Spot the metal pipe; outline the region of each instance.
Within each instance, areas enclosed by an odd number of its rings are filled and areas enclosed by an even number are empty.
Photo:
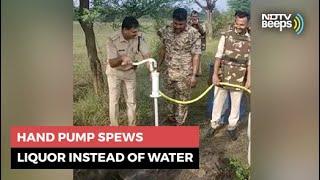
[[[158,111],[158,99],[156,96],[154,99],[154,106],[155,112],[154,110],[155,122],[155,126],[159,126]]]
[[[248,165],[251,166],[251,111],[248,116],[248,127],[247,131],[248,139]]]
[[[152,58],[150,58],[137,62],[133,63],[133,65],[137,66],[146,63],[150,63],[149,65],[151,73],[152,83],[152,92],[150,95],[150,97],[154,98],[154,110],[155,122],[155,126],[159,126],[158,111],[158,98],[160,97],[159,86],[159,73],[155,70],[157,70],[157,64],[156,60]]]

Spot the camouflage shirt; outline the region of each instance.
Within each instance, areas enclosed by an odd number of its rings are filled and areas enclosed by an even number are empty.
[[[215,57],[221,59],[221,63],[220,76],[222,82],[227,82],[232,84],[241,85],[243,86],[245,82],[245,78],[247,70],[247,66],[250,65],[250,34],[248,33],[240,34],[236,33],[234,29],[231,29],[223,33],[219,43],[218,50]]]
[[[188,24],[196,29],[197,29],[200,34],[201,42],[201,50],[204,51],[206,50],[206,31],[204,25],[200,24],[200,23],[196,25],[192,25],[192,22],[189,18]]]
[[[201,54],[201,44],[200,35],[198,31],[194,28],[189,25],[187,25],[185,30],[179,34],[175,34],[172,26],[169,25],[162,28],[157,32],[165,48],[165,56],[164,63],[166,67],[167,73],[171,79],[176,79],[176,80],[185,78],[192,73],[193,66],[192,65],[192,55]]]

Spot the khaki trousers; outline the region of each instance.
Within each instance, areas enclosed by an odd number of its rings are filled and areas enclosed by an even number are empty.
[[[122,89],[126,103],[128,121],[128,125],[133,127],[136,123],[136,92],[135,94],[136,88],[136,75],[134,70],[124,71],[119,71],[118,69],[117,73],[108,74],[107,79],[108,79],[109,95],[109,113],[111,124],[109,125],[113,126],[117,126],[119,125],[118,120],[119,122],[119,101],[121,90]]]
[[[228,91],[230,91],[231,105],[231,111],[228,120],[229,121],[228,130],[233,130],[235,129],[240,116],[240,104],[243,91],[229,90],[215,86],[214,98],[213,105],[212,116],[211,123],[215,123],[215,124],[219,123],[222,113],[224,103],[226,100],[228,93]]]

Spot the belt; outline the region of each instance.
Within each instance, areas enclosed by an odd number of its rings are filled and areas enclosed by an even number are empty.
[[[248,60],[243,59],[239,59],[231,58],[227,56],[224,56],[222,59],[222,63],[232,62],[235,66],[236,64],[240,66],[247,65]]]
[[[138,69],[137,68],[136,64],[135,66],[134,64],[131,68],[127,69],[118,69],[116,70],[124,71],[125,72],[133,69],[134,70]]]

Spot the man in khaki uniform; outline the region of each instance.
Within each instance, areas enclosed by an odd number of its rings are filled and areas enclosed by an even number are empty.
[[[111,126],[118,126],[119,112],[119,101],[121,88],[123,90],[124,96],[126,103],[127,108],[128,124],[130,126],[134,126],[136,123],[136,75],[135,69],[137,68],[132,65],[132,62],[136,60],[136,55],[141,54],[144,59],[150,57],[149,49],[144,40],[142,36],[138,31],[139,23],[136,18],[130,16],[125,18],[122,23],[122,28],[115,35],[108,39],[107,48],[107,63],[106,72],[108,81],[109,93],[109,111]]]

